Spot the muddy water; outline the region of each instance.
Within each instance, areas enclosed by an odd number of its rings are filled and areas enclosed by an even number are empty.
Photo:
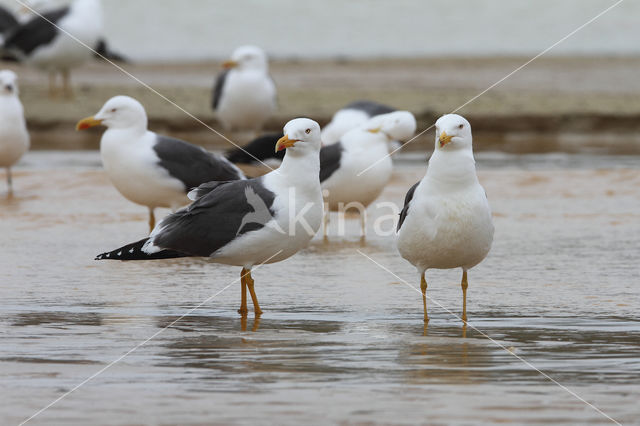
[[[357,220],[348,221],[346,237],[336,236],[337,222],[333,220],[329,244],[317,238],[308,250],[282,263],[257,269],[253,275],[264,313],[259,325],[250,316],[246,332],[236,312],[239,302],[238,270],[197,259],[128,263],[94,262],[93,255],[146,235],[146,211],[123,200],[107,182],[95,153],[31,153],[15,173],[16,197],[0,201],[0,425],[19,423],[150,337],[156,337],[32,420],[31,424],[103,424],[322,423],[426,423],[430,424],[529,423],[607,424],[611,421],[512,355],[518,355],[621,423],[634,424],[640,415],[640,315],[638,242],[640,229],[640,158],[626,157],[530,156],[480,155],[480,174],[495,213],[496,239],[489,258],[469,274],[469,315],[472,326],[463,339],[460,321],[436,304],[458,313],[462,305],[458,271],[429,272],[431,322],[424,336],[420,295],[401,281],[418,287],[415,271],[395,253],[392,238],[370,234],[365,242],[359,241]],[[421,176],[424,167],[417,157],[400,159],[396,174],[381,199],[400,203],[407,188]],[[223,289],[220,294],[174,324],[176,319]],[[397,278],[366,259],[358,250],[397,274]],[[370,230],[381,211],[372,208],[369,219]]]

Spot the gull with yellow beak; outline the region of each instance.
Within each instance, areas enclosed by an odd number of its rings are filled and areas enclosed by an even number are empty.
[[[328,209],[325,213],[324,234],[326,238],[329,211],[345,212],[352,209],[359,210],[361,223],[361,235],[365,236],[366,216],[366,207],[379,196],[391,178],[393,166],[388,147],[392,141],[403,141],[412,137],[416,129],[416,120],[412,113],[405,111],[396,111],[390,113],[378,115],[343,135],[339,142],[323,147],[320,153],[320,178]]]
[[[262,313],[255,293],[251,270],[255,265],[278,262],[288,258],[307,246],[321,225],[323,207],[319,175],[320,127],[315,121],[305,118],[291,120],[284,128],[284,135],[276,144],[275,150],[287,150],[281,166],[277,169],[261,177],[240,181],[207,183],[189,193],[194,202],[188,207],[168,216],[159,223],[148,238],[99,255],[97,259],[131,260],[162,259],[175,257],[198,256],[210,258],[213,262],[243,267],[240,278],[241,286],[241,306],[238,312],[245,318],[248,312],[246,290],[250,292],[256,317]]]
[[[237,48],[233,53],[230,60],[223,63],[224,70],[217,77],[213,91],[212,107],[224,128],[229,131],[249,131],[256,132],[260,130],[268,118],[274,114],[277,108],[276,99],[277,94],[275,85],[269,73],[268,59],[264,51],[258,47],[248,45]]]
[[[159,207],[169,208],[175,210],[189,203],[187,193],[201,184],[212,181],[229,181],[246,178],[239,169],[223,157],[209,152],[202,148],[183,141],[149,131],[147,127],[147,116],[144,107],[136,100],[127,96],[117,96],[107,101],[96,115],[77,122],[77,130],[83,130],[100,125],[108,127],[101,137],[100,149],[103,165],[112,183],[121,194],[130,201],[149,207],[149,233],[155,226],[155,217],[154,210]]]
[[[492,244],[494,231],[491,212],[485,191],[478,181],[472,147],[471,125],[464,117],[454,114],[449,114],[437,119],[436,127],[435,149],[429,161],[426,176],[408,191],[397,229],[397,246],[401,256],[416,267],[421,279],[421,289],[423,297],[424,322],[428,323],[426,296],[427,282],[424,273],[429,269],[446,269],[461,268],[463,273],[461,283],[463,296],[462,319],[466,326],[466,296],[468,284],[467,271],[481,262],[488,254]]]

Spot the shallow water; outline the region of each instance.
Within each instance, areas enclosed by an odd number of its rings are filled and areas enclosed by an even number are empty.
[[[597,424],[611,421],[520,360],[517,355],[621,423],[637,423],[640,392],[640,316],[638,240],[640,232],[640,158],[626,157],[479,155],[479,170],[495,214],[496,236],[491,255],[469,274],[468,312],[471,326],[463,339],[460,321],[437,304],[458,315],[462,304],[458,271],[436,271],[428,273],[431,321],[424,336],[420,295],[416,273],[395,251],[392,238],[369,234],[365,243],[358,238],[358,221],[348,220],[347,237],[337,237],[335,219],[328,244],[316,237],[309,249],[284,262],[255,269],[256,288],[264,313],[258,325],[250,315],[245,331],[236,311],[239,304],[238,269],[195,259],[128,263],[92,261],[94,254],[144,236],[146,228],[145,210],[122,199],[103,176],[96,153],[34,153],[15,172],[16,197],[0,201],[2,244],[0,270],[0,424],[18,424],[153,335],[152,339],[34,419],[30,424],[103,424],[322,423],[426,423],[430,424],[549,423]],[[400,203],[406,189],[422,175],[424,166],[417,156],[399,159],[396,174],[381,200]],[[370,209],[369,230],[381,211]],[[381,270],[365,254],[397,275]]]

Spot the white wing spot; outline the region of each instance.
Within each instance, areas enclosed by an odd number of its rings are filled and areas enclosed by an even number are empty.
[[[122,255],[122,251],[119,251],[117,254],[118,257],[121,257]]]
[[[134,253],[134,248],[131,248],[129,251],[129,253]]]

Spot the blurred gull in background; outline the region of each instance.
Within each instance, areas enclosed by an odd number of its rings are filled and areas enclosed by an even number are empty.
[[[234,130],[258,132],[262,127],[268,118],[274,114],[277,108],[276,87],[269,73],[268,59],[264,51],[257,46],[241,46],[234,51],[230,59],[222,65],[226,68],[217,77],[213,92],[212,108],[216,111],[218,119],[226,130]]]
[[[379,196],[391,177],[393,166],[388,146],[391,141],[409,139],[415,132],[417,124],[413,114],[407,111],[397,111],[376,116],[344,134],[339,142],[323,147],[320,156],[321,160],[320,179],[328,208],[324,217],[324,234],[326,238],[329,211],[342,211],[352,203],[356,203],[364,209]],[[365,211],[363,209],[360,213],[362,236],[364,236],[366,223]]]
[[[88,47],[93,48],[97,46],[103,32],[103,14],[100,0],[76,0],[69,6],[47,10],[40,16],[34,16],[26,22],[8,31],[3,46],[3,52],[12,56],[21,62],[49,72],[49,93],[52,98],[58,94],[55,83],[56,73],[61,73],[63,81],[62,92],[65,97],[72,97],[72,90],[70,84],[70,71],[86,62],[92,57],[93,53]]]
[[[17,76],[13,71],[8,70],[0,71],[0,167],[6,168],[7,174],[8,193],[10,197],[13,193],[11,171],[11,167],[29,150],[30,140],[26,126],[22,104],[19,99],[18,95]]]

